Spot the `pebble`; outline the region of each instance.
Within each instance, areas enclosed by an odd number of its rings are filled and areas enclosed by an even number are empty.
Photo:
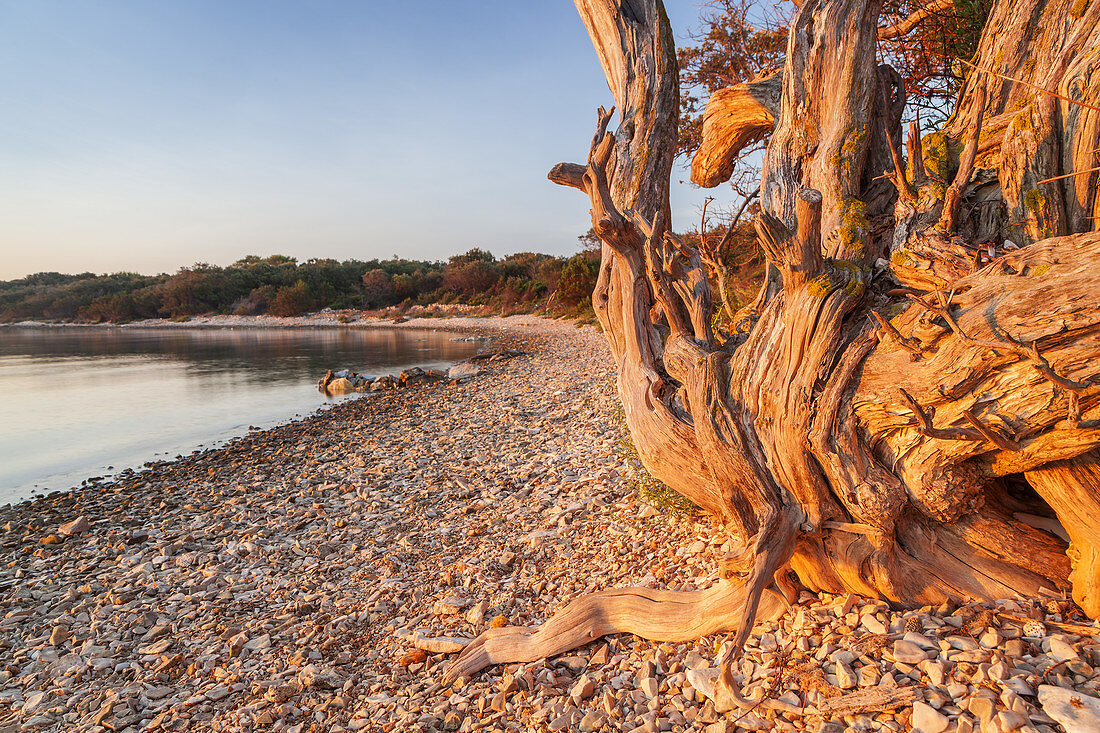
[[[89,530],[91,526],[89,520],[84,515],[79,517],[65,524],[61,525],[58,529],[59,534],[66,536],[72,536],[79,535]]]
[[[1058,636],[1052,636],[1049,640],[1049,648],[1051,657],[1058,662],[1063,662],[1078,659],[1079,655],[1073,647],[1062,638]]]
[[[944,733],[951,725],[949,718],[924,702],[918,701],[913,704],[912,723],[914,733]]]
[[[893,643],[893,656],[896,661],[913,665],[918,664],[929,656],[927,652],[922,648],[913,642],[903,639],[899,639]]]
[[[1038,689],[1038,698],[1044,712],[1060,724],[1067,733],[1094,733],[1100,730],[1100,699],[1093,695],[1048,685],[1041,685]]]

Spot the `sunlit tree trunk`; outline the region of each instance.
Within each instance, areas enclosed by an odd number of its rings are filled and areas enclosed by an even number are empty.
[[[592,203],[592,227],[605,246],[593,302],[618,367],[618,388],[633,439],[649,472],[724,521],[742,543],[741,578],[695,594],[625,589],[580,599],[539,630],[503,629],[483,634],[448,670],[452,678],[489,665],[555,654],[612,631],[630,631],[659,641],[722,629],[738,631],[730,655],[737,653],[758,616],[775,616],[798,587],[920,604],[998,598],[1068,587],[1087,614],[1100,617],[1100,453],[1100,235],[1094,232],[1097,172],[1058,177],[1098,167],[1100,96],[1090,78],[1100,60],[1100,5],[1058,0],[998,0],[954,115],[944,130],[901,145],[904,92],[896,72],[875,62],[881,0],[802,0],[791,25],[785,67],[774,76],[715,96],[708,108],[692,179],[708,187],[722,183],[742,146],[768,137],[756,228],[770,271],[753,305],[738,315],[738,334],[722,343],[711,330],[712,298],[698,253],[670,232],[668,185],[676,142],[677,72],[671,30],[659,0],[575,0],[606,73],[621,121],[613,134],[602,109],[586,165],[559,164],[550,178],[585,191]]]

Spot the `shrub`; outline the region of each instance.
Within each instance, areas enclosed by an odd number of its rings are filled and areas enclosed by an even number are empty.
[[[558,298],[565,305],[575,305],[586,299],[590,299],[598,277],[600,263],[583,255],[575,255],[566,262],[562,269],[558,284]]]

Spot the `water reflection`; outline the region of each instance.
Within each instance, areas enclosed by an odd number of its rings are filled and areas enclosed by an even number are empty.
[[[246,432],[249,425],[269,426],[312,411],[325,401],[314,385],[325,369],[348,367],[368,375],[394,373],[409,366],[445,366],[475,353],[478,344],[454,340],[454,334],[434,331],[379,329],[198,329],[77,328],[71,329],[0,329],[0,503],[27,497],[34,486],[41,490],[68,488],[85,477],[139,466],[146,461],[182,453]]]

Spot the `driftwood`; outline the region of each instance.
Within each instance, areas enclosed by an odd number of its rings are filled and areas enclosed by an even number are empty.
[[[718,586],[691,600],[651,591],[615,590],[576,600],[541,628],[491,631],[465,649],[447,673],[465,677],[488,665],[559,653],[607,632],[628,631],[661,640],[721,630],[736,632],[720,665],[724,678],[756,620],[778,613],[776,588],[863,594],[901,603],[934,604],[1067,591],[1088,615],[1100,617],[1100,286],[1096,151],[1100,146],[1100,91],[1088,82],[1100,61],[1100,4],[1055,0],[998,0],[948,127],[922,138],[913,127],[903,152],[900,120],[905,99],[896,71],[876,62],[881,3],[876,0],[802,0],[792,19],[784,68],[776,76],[717,95],[692,176],[715,186],[747,141],[768,136],[756,227],[769,272],[753,306],[739,313],[739,335],[720,343],[710,327],[713,304],[699,254],[672,235],[667,187],[675,149],[678,87],[673,36],[659,0],[576,0],[614,95],[620,125],[609,133],[612,114],[601,109],[587,162],[557,166],[550,178],[587,193],[604,256],[592,301],[618,366],[618,387],[634,443],[650,473],[722,520],[743,545],[742,585]],[[752,84],[778,87],[778,93],[756,94]]]

